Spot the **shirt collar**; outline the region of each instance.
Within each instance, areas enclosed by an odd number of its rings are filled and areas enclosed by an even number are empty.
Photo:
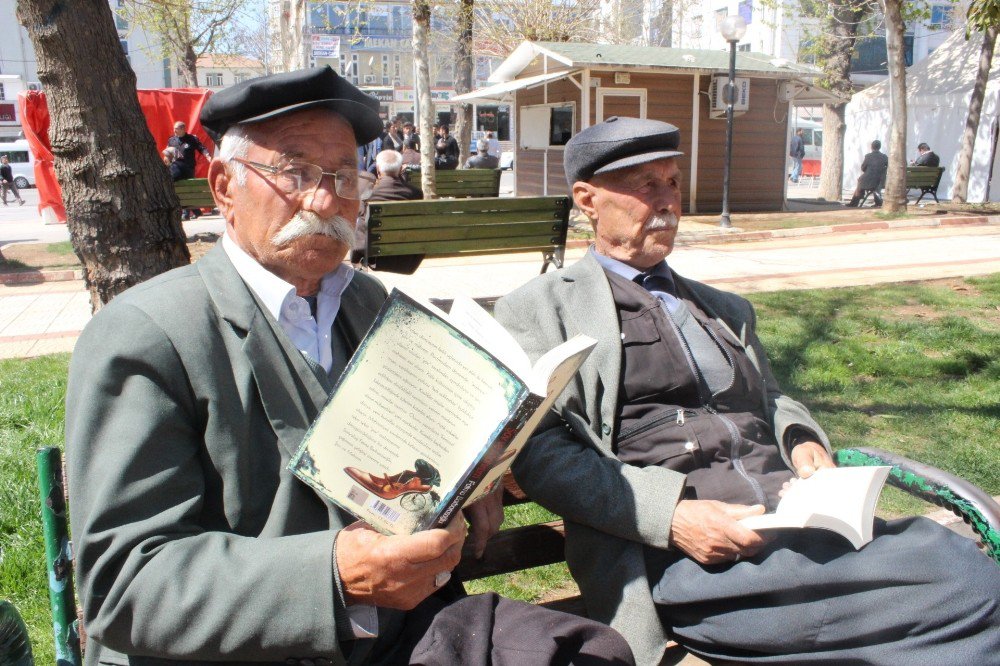
[[[279,320],[283,305],[288,299],[296,296],[294,286],[280,278],[266,269],[242,249],[235,240],[231,238],[227,229],[222,240],[223,248],[244,282],[252,289],[275,320]],[[338,298],[348,286],[353,276],[354,270],[346,263],[342,263],[321,279],[320,294]]]
[[[639,274],[649,275],[658,275],[672,280],[672,274],[665,259],[646,271],[641,271],[616,259],[601,254],[595,251],[593,244],[589,249],[589,251],[601,266],[605,269],[623,277],[632,282]]]

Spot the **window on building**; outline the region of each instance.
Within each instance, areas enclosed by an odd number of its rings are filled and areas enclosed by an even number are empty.
[[[401,59],[399,53],[394,55],[393,65],[392,76],[396,78],[401,78]]]
[[[951,5],[933,5],[931,8],[931,17],[928,27],[943,30],[947,30],[951,28],[953,21],[953,12],[955,8]]]
[[[752,49],[750,44],[738,44],[737,47],[737,51],[744,52],[748,52]]]
[[[0,100],[6,100],[5,88],[3,83],[0,83]]]
[[[359,77],[359,63],[358,54],[354,53],[355,54],[351,54],[351,59],[350,70],[348,76],[352,82],[357,85]]]
[[[859,74],[869,74],[888,75],[887,61],[888,61],[886,44],[884,36],[875,36],[858,40],[852,57],[851,72]],[[903,42],[904,59],[906,66],[912,65],[913,57],[914,36],[910,35],[904,35]]]
[[[728,15],[728,6],[723,8],[718,9],[714,11],[715,19],[715,23],[716,31],[718,31],[720,27],[721,23]]]
[[[234,76],[234,83],[240,83],[244,82],[251,77],[247,74],[243,73],[239,73]]]
[[[118,30],[125,31],[129,30],[129,23],[124,13],[126,6],[125,0],[117,0],[116,4],[116,8],[114,12],[116,27]]]
[[[213,72],[209,73],[206,73],[206,85],[209,87],[219,87],[223,86],[223,74],[218,72]]]
[[[120,43],[124,52],[127,60],[130,64],[129,48],[127,39],[120,39]]]
[[[340,76],[347,76],[347,65],[346,54],[342,53],[340,56]]]
[[[521,108],[519,128],[521,135],[521,143],[524,148],[543,149],[552,146],[564,146],[571,137],[575,127],[575,103],[560,103],[558,104],[525,106]]]

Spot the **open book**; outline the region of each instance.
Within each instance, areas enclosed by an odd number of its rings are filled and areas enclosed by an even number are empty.
[[[755,530],[814,527],[835,531],[849,540],[856,550],[872,540],[875,506],[889,471],[889,466],[822,468],[808,478],[795,481],[781,499],[774,513],[745,518],[740,521],[746,527]]]
[[[449,314],[394,289],[341,377],[331,397],[290,462],[289,469],[328,498],[384,533],[403,534],[446,525],[465,504],[477,500],[500,479],[537,425],[597,342],[586,336],[576,336],[542,356],[534,365],[506,330],[470,298],[456,299]]]

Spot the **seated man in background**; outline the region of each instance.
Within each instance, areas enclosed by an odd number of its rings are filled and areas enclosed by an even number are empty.
[[[827,436],[803,405],[780,392],[757,334],[755,312],[747,300],[678,275],[665,262],[673,248],[681,214],[680,131],[660,121],[613,117],[581,131],[568,142],[564,155],[565,172],[577,207],[591,220],[596,240],[585,258],[563,270],[540,276],[496,303],[495,313],[533,360],[581,332],[599,343],[514,464],[515,479],[530,497],[566,519],[566,561],[583,594],[589,616],[611,624],[629,640],[639,664],[659,664],[669,638],[706,657],[727,663],[932,664],[994,664],[1000,651],[1000,569],[971,542],[924,518],[877,522],[875,539],[857,552],[839,535],[821,530],[792,530],[768,540],[737,522],[775,506],[783,483],[833,465]]]
[[[359,522],[292,475],[286,466],[387,296],[380,282],[345,265],[360,204],[370,195],[373,178],[357,169],[357,146],[370,142],[381,130],[377,101],[325,67],[251,79],[216,93],[202,109],[201,123],[221,140],[207,179],[227,228],[221,243],[195,264],[171,271],[120,294],[89,322],[74,351],[67,394],[66,443],[80,596],[88,635],[87,664],[243,663],[296,664],[628,664],[632,659],[622,638],[600,624],[492,595],[467,596],[447,585],[466,538],[465,521],[407,536],[385,536]],[[473,548],[480,552],[503,518],[496,496],[469,508]]]
[[[477,142],[477,153],[469,157],[465,165],[466,169],[480,168],[489,169],[494,169],[498,167],[500,158],[488,153],[489,143],[487,139],[479,139]]]
[[[390,201],[415,200],[423,198],[422,191],[411,186],[403,176],[403,159],[401,154],[393,150],[383,150],[376,157],[377,179],[373,188],[370,200],[375,201]]]
[[[856,187],[851,199],[845,206],[857,208],[865,192],[872,192],[874,207],[881,207],[883,202],[880,192],[885,185],[888,163],[888,156],[880,152],[881,144],[880,140],[874,140],[871,144],[871,152],[866,155],[861,166],[861,174],[858,179]]]
[[[918,150],[919,156],[911,163],[916,166],[938,167],[940,164],[940,157],[932,151],[927,143],[921,142],[918,146]]]

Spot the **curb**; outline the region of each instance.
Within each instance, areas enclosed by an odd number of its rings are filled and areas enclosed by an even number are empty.
[[[70,281],[83,279],[83,273],[82,269],[65,269],[63,270],[37,271],[26,271],[6,273],[0,273],[0,285],[18,285],[37,284],[49,282]]]

